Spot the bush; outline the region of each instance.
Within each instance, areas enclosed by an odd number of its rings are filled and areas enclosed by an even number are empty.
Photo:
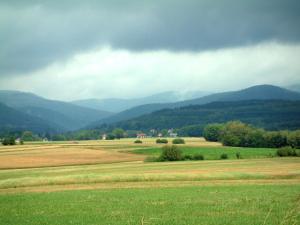
[[[279,157],[297,156],[300,156],[300,151],[289,146],[290,147],[284,147],[277,150],[277,152],[276,152]]]
[[[140,140],[135,140],[134,142],[135,144],[139,144],[144,143]]]
[[[193,156],[189,155],[185,155],[184,158],[184,160],[193,160]]]
[[[185,144],[185,140],[181,138],[175,138],[177,139],[173,139],[172,143],[175,144]]]
[[[239,159],[241,158],[240,152],[237,152],[236,154],[236,158]]]
[[[181,150],[176,146],[174,145],[170,146],[164,146],[162,149],[162,153],[160,157],[160,160],[163,161],[178,161],[183,159]]]
[[[195,160],[204,160],[204,156],[201,154],[195,154],[193,158]]]
[[[228,159],[228,155],[224,153],[222,155],[221,153],[220,159]]]
[[[168,140],[166,139],[157,139],[156,142],[158,144],[167,144],[168,142]]]

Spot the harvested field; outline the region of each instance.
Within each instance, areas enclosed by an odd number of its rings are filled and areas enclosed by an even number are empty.
[[[28,143],[21,145],[8,147],[0,146],[0,224],[11,225],[20,224],[24,225],[41,224],[106,224],[116,225],[131,224],[150,224],[187,225],[210,224],[214,225],[233,224],[258,225],[299,224],[300,190],[300,157],[279,158],[274,155],[275,149],[260,149],[224,148],[218,143],[208,143],[202,139],[188,138],[185,145],[180,145],[184,153],[189,154],[201,153],[205,155],[208,160],[169,162],[143,162],[144,157],[159,154],[161,145],[157,145],[154,139],[145,139],[142,144],[133,144],[134,139],[129,139],[110,141],[58,142],[52,143]],[[229,154],[229,160],[212,160],[224,152]],[[238,159],[234,157],[237,149],[245,159]]]

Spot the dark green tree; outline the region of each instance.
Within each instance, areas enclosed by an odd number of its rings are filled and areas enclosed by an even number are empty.
[[[124,138],[125,134],[125,131],[123,129],[119,128],[115,128],[112,132],[112,134],[116,137],[114,138],[119,139]]]
[[[204,138],[208,141],[219,141],[223,132],[224,128],[224,124],[208,124],[210,125],[205,126],[203,133]]]

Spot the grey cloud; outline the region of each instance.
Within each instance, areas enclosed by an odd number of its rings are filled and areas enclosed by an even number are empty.
[[[151,1],[119,1],[115,0],[99,1],[94,0],[86,1],[66,1],[61,0],[45,1],[30,0],[26,1],[9,0],[0,2],[0,76],[16,74],[21,74],[42,68],[53,62],[64,60],[76,53],[89,50],[102,45],[109,45],[115,48],[122,48],[134,51],[141,51],[165,49],[173,51],[197,51],[247,45],[270,40],[285,42],[299,42],[300,38],[300,3],[296,0],[275,0],[271,1],[247,0],[243,1],[237,0],[226,0],[220,1],[202,0],[179,1],[173,0]]]

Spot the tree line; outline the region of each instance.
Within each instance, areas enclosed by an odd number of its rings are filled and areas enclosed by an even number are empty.
[[[293,148],[300,148],[300,130],[290,131],[285,130],[279,131],[267,131],[239,121],[231,121],[226,123],[219,123],[209,124],[204,127],[203,134],[204,138],[208,141],[216,141],[221,142],[224,146],[243,147],[260,147],[279,148],[287,146],[291,146]]]

